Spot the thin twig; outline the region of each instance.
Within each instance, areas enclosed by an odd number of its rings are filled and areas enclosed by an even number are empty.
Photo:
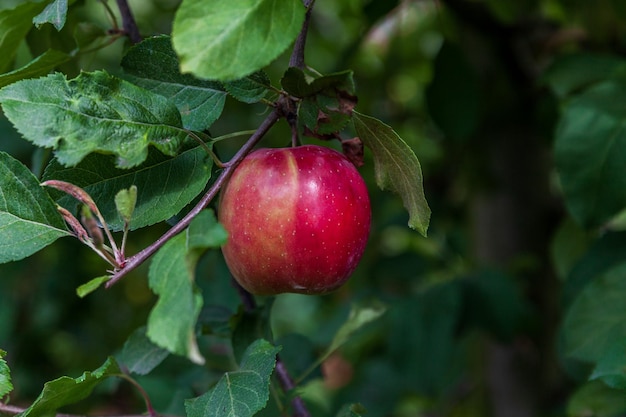
[[[301,30],[295,42],[292,54],[290,58],[289,66],[294,67],[301,69],[305,68],[304,52],[308,30],[310,20],[313,6],[315,0],[303,0],[303,4],[307,9],[305,16],[304,22]]]
[[[135,269],[152,255],[169,240],[184,230],[199,213],[208,206],[208,205],[217,194],[219,190],[225,183],[227,179],[239,163],[253,148],[258,142],[279,119],[281,116],[281,111],[277,108],[272,111],[255,132],[239,150],[223,170],[212,186],[192,210],[181,220],[149,246],[126,260],[124,267],[118,270],[112,275],[110,280],[105,284],[108,289],[129,272]]]
[[[284,362],[277,355],[275,370],[276,375],[284,392],[288,393],[297,387],[296,386],[288,371],[285,366]],[[311,417],[311,416],[304,402],[300,396],[296,396],[292,398],[291,402],[293,409],[293,417]]]
[[[117,4],[121,14],[122,18],[122,23],[123,29],[132,43],[135,44],[141,42],[142,38],[137,25],[127,1],[128,0],[117,0]]]

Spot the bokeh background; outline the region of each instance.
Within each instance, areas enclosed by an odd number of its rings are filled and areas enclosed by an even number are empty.
[[[357,87],[358,111],[377,117],[394,128],[415,152],[423,166],[425,193],[433,214],[427,239],[407,227],[408,216],[398,197],[375,187],[372,155],[367,152],[361,172],[368,183],[373,205],[372,233],[364,259],[347,286],[332,294],[318,297],[287,295],[258,301],[271,309],[271,323],[276,341],[283,345],[282,358],[297,375],[327,346],[354,303],[378,301],[387,306],[386,315],[365,328],[303,383],[305,398],[317,415],[330,415],[338,404],[360,401],[368,410],[368,416],[548,416],[619,415],[626,412],[624,394],[604,386],[585,386],[585,372],[564,358],[559,347],[559,330],[563,315],[561,291],[571,267],[591,243],[591,236],[572,221],[564,207],[552,155],[555,128],[562,104],[546,82],[545,73],[562,56],[576,52],[621,56],[626,50],[626,4],[619,0],[417,0],[317,0],[306,51],[306,64],[323,74],[353,68]],[[146,284],[147,267],[139,268],[111,290],[100,290],[80,300],[74,288],[103,272],[107,265],[79,243],[65,238],[26,260],[0,266],[0,348],[6,350],[15,388],[10,403],[26,405],[36,397],[44,382],[64,375],[75,376],[99,366],[107,356],[119,352],[128,336],[144,323],[155,299]],[[170,357],[150,375],[140,378],[160,412],[184,415],[182,400],[196,395],[194,388],[228,370],[228,339],[216,333],[201,340],[210,361],[201,370],[181,358]],[[86,21],[106,31],[111,25],[101,1],[84,0],[73,2],[66,27],[59,36],[50,25],[32,30],[12,66],[18,68],[51,44],[67,52],[73,48],[72,29]],[[200,262],[197,280],[212,318],[227,318],[238,310],[240,302],[219,252],[213,251]],[[140,399],[126,384],[113,380],[67,412],[116,413],[143,410]],[[137,0],[129,2],[144,36],[169,33],[178,0]],[[268,110],[262,105],[244,105],[228,99],[223,117],[210,129],[213,136],[255,128]],[[70,75],[103,67],[115,75],[127,44],[121,40],[59,68]],[[17,135],[6,119],[0,117],[0,149],[18,157],[37,172],[41,155]],[[169,226],[161,225],[131,233],[129,254],[144,248]],[[262,144],[283,147],[290,140],[287,126],[276,126]],[[289,59],[286,54],[266,70],[276,86]],[[244,140],[235,139],[217,148],[226,159]]]

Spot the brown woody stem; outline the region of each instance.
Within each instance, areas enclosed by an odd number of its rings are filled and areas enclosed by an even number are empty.
[[[124,32],[128,37],[130,41],[134,44],[141,42],[142,38],[135,20],[131,10],[128,4],[127,0],[117,0],[117,4],[121,14],[122,18],[122,24]]]

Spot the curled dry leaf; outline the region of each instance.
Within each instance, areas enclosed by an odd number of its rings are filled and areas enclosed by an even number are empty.
[[[356,137],[348,139],[344,139],[341,141],[343,153],[355,166],[360,167],[364,165],[364,147],[363,143],[359,137]]]

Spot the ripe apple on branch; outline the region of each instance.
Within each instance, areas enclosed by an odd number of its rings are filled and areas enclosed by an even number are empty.
[[[363,255],[370,229],[371,213],[368,192],[364,181],[353,164],[336,150],[314,145],[306,145],[289,148],[260,149],[248,155],[235,170],[222,192],[219,207],[219,220],[230,235],[222,250],[227,264],[240,285],[253,294],[268,295],[286,292],[320,294],[334,290],[346,282]]]

